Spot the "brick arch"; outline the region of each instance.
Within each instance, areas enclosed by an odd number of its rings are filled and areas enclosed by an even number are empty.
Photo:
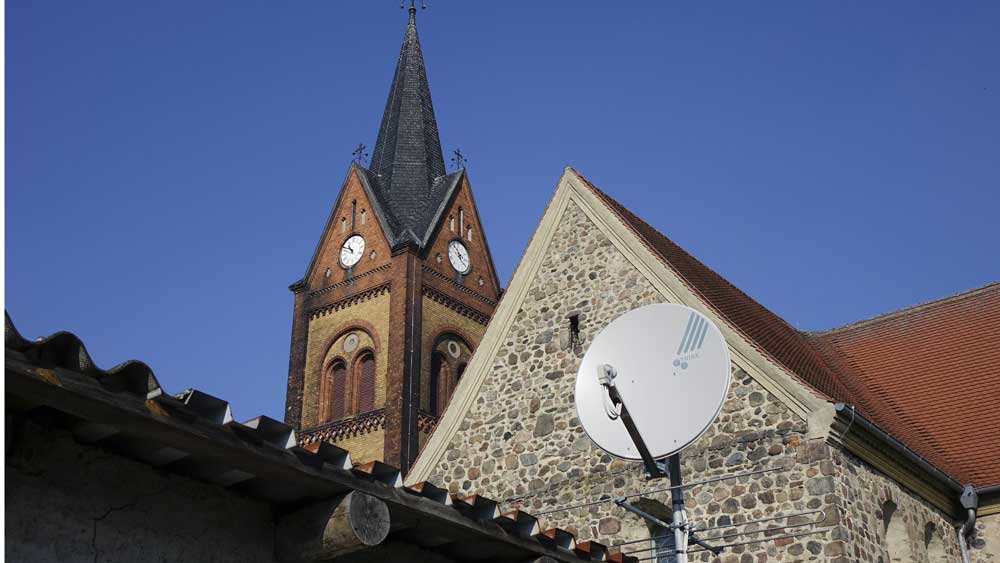
[[[473,342],[463,330],[450,325],[445,325],[438,330],[431,342],[430,348],[427,352],[430,356],[427,391],[427,406],[429,411],[436,416],[441,416],[445,409],[471,356],[475,349],[470,343]],[[447,354],[437,351],[444,340],[458,340],[468,351],[468,357],[456,359]]]
[[[431,350],[437,347],[444,338],[449,335],[455,336],[462,341],[471,352],[474,352],[475,348],[471,343],[475,341],[470,338],[466,332],[456,326],[450,325],[444,325],[439,327],[436,335],[431,341]]]
[[[355,331],[361,331],[366,332],[371,339],[375,354],[381,353],[378,330],[370,323],[361,319],[350,319],[344,327],[338,330],[325,344],[325,353],[324,357],[329,354],[330,349],[336,342],[349,333]]]

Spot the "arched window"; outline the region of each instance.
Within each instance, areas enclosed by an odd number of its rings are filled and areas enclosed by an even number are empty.
[[[369,351],[364,351],[355,364],[355,378],[358,388],[358,412],[362,413],[370,411],[375,408],[375,360],[373,354]]]
[[[444,406],[447,400],[448,388],[448,366],[447,361],[442,353],[438,352],[434,352],[432,356],[429,386],[429,398],[428,407],[431,413],[435,415],[440,415],[443,411]]]
[[[345,414],[345,402],[347,378],[347,371],[345,363],[339,360],[332,363],[327,369],[326,377],[327,381],[326,389],[327,401],[327,407],[326,420],[331,421],[343,418]]]
[[[456,370],[456,374],[454,387],[457,387],[458,383],[463,375],[467,365],[466,363],[460,363]]]
[[[944,561],[948,560],[942,536],[933,523],[928,523],[925,527],[924,536],[925,548],[928,560],[931,562]]]
[[[903,516],[899,511],[897,506],[892,500],[888,500],[883,503],[882,509],[883,523],[885,527],[884,546],[887,556],[887,563],[915,563],[916,560],[913,555]]]

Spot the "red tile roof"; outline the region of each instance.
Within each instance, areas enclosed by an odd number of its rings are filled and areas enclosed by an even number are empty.
[[[583,182],[703,301],[766,355],[827,399],[856,405],[862,413],[927,460],[960,482],[987,485],[1000,483],[1000,327],[1000,282],[950,297],[821,333],[806,333],[795,328],[722,277],[577,173]]]
[[[986,286],[835,329],[810,335],[810,340],[841,373],[852,374],[864,390],[858,397],[858,406],[871,419],[933,464],[961,482],[985,486],[1000,483],[1000,281]]]

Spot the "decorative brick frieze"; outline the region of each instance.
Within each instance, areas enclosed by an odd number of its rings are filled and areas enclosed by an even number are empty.
[[[320,441],[336,441],[382,429],[385,425],[385,409],[377,409],[356,416],[328,423],[300,432],[298,436],[299,443],[304,445]]]
[[[376,297],[389,291],[390,283],[386,282],[375,287],[322,307],[310,311],[309,318],[313,319],[324,315],[367,300]]]
[[[389,270],[391,267],[391,263],[386,263],[381,266],[360,274],[356,275],[349,279],[338,282],[313,291],[309,292],[309,296],[312,297],[325,294],[335,289],[351,285],[355,283],[359,280],[373,275],[377,273]]]
[[[439,418],[424,412],[418,412],[418,432],[425,434],[430,434],[437,425]]]
[[[430,267],[424,265],[423,270],[424,272],[433,276],[437,279],[441,280],[457,291],[467,294],[488,305],[492,308],[496,306],[497,302],[481,294],[458,283]]]
[[[425,285],[423,288],[423,294],[432,300],[447,307],[455,312],[484,326],[488,324],[490,315],[478,311],[458,301],[435,289]]]

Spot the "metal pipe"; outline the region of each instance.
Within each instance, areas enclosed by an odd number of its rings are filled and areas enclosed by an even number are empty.
[[[986,495],[991,494],[996,492],[1000,492],[1000,484],[993,484],[995,485],[984,486],[975,488],[975,492],[979,495]]]
[[[961,551],[962,559],[962,563],[970,563],[970,556],[966,537],[974,527],[976,519],[976,509],[969,508],[966,521],[958,528],[958,539]]]
[[[979,500],[978,490],[972,485],[966,485],[963,490],[959,500],[963,508],[967,510],[967,515],[966,519],[958,529],[958,538],[964,563],[970,563],[969,549],[967,539],[973,531],[976,523]]]
[[[676,555],[676,563],[687,563],[688,535],[686,514],[684,504],[684,494],[682,486],[680,455],[676,453],[668,457],[668,472],[671,488],[672,486],[671,496],[672,512],[674,528],[675,547],[678,551]]]

